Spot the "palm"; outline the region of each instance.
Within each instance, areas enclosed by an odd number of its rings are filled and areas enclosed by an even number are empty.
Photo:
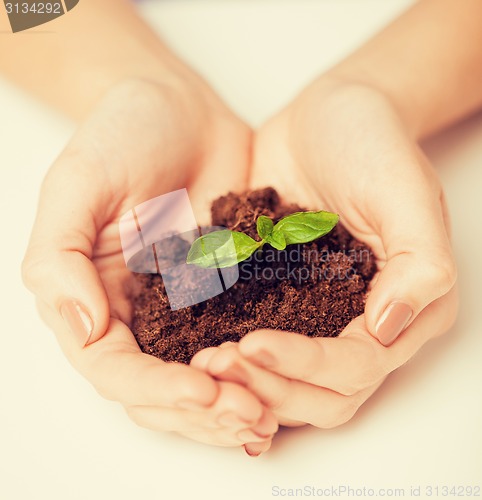
[[[438,270],[433,269],[434,249],[446,248],[447,213],[441,186],[433,169],[417,145],[407,134],[395,110],[384,98],[369,90],[356,88],[341,91],[321,100],[309,90],[296,101],[266,124],[257,135],[251,181],[254,186],[271,184],[290,200],[310,209],[325,209],[339,213],[343,224],[354,236],[372,248],[380,272],[374,277],[363,320],[349,325],[341,335],[353,334],[360,335],[369,342],[376,329],[376,322],[387,300],[414,293],[413,287],[403,291],[400,282],[411,277],[417,282],[427,273],[429,282],[441,296],[454,285],[440,279]],[[404,359],[408,359],[423,343],[452,320],[456,302],[456,293],[454,289],[447,300],[451,305],[447,310],[445,324],[431,328],[404,352]],[[450,255],[442,252],[440,262],[450,261]],[[427,255],[419,249],[430,248]]]
[[[305,209],[329,210],[340,214],[343,225],[356,237],[367,244],[373,249],[379,267],[383,266],[386,257],[381,237],[369,215],[372,211],[372,206],[367,202],[367,190],[361,179],[350,179],[350,175],[356,176],[353,170],[348,169],[343,175],[334,174],[330,164],[330,153],[325,159],[320,155],[316,156],[320,170],[314,170],[312,161],[305,162],[294,154],[289,141],[279,140],[288,134],[282,117],[277,117],[266,124],[258,133],[255,145],[255,159],[251,172],[250,183],[251,187],[273,186],[285,199],[298,204]]]
[[[198,121],[185,121],[186,103],[175,95],[166,95],[163,90],[146,84],[139,92],[122,89],[119,96],[114,92],[104,101],[74,140],[71,148],[85,159],[76,176],[79,190],[92,193],[91,209],[94,217],[94,228],[90,237],[92,241],[92,259],[107,293],[111,315],[129,325],[131,320],[131,307],[129,297],[131,275],[125,264],[119,233],[119,220],[126,213],[141,203],[166,193],[182,188],[187,188],[198,223],[209,223],[209,201],[229,190],[242,188],[247,180],[251,130],[233,115],[223,109],[217,111],[210,109],[212,116],[205,117],[202,100],[196,101],[196,105],[201,107]],[[98,137],[102,137],[102,143],[98,144]],[[191,107],[191,115],[196,111]]]
[[[445,331],[453,320],[457,305],[455,288],[445,295],[447,283],[436,282],[435,287],[441,297],[429,296],[432,301],[389,348],[377,336],[377,318],[390,300],[410,297],[420,290],[420,279],[428,275],[426,291],[433,287],[433,249],[444,248],[443,199],[436,177],[415,143],[407,136],[395,112],[385,100],[362,89],[342,89],[341,93],[321,98],[309,91],[261,128],[256,137],[250,183],[252,187],[274,186],[285,199],[310,209],[325,209],[339,213],[343,224],[352,234],[372,248],[380,271],[372,284],[363,315],[355,318],[337,338],[310,338],[285,332],[260,331],[248,333],[238,346],[225,346],[194,358],[196,365],[225,380],[230,380],[228,366],[241,366],[247,373],[248,387],[263,400],[272,402],[279,422],[285,424],[310,423],[319,427],[332,427],[346,422],[392,371],[407,361],[430,338]],[[269,367],[264,365],[268,353]],[[424,246],[431,251],[424,255]],[[223,367],[224,373],[219,374],[219,367]]]

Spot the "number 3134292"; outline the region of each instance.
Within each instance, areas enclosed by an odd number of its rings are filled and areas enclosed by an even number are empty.
[[[61,4],[59,2],[53,3],[44,3],[42,2],[30,4],[25,2],[13,2],[4,4],[6,5],[7,14],[40,14],[62,14]]]

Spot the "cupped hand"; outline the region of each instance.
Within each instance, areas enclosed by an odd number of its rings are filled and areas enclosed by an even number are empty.
[[[372,284],[364,314],[350,323],[338,338],[309,338],[293,333],[262,331],[250,333],[237,346],[203,351],[193,359],[192,365],[205,370],[223,380],[244,379],[244,384],[273,410],[282,424],[293,425],[308,423],[321,427],[331,427],[346,422],[383,381],[388,374],[406,362],[430,339],[448,330],[457,312],[456,270],[449,242],[449,222],[442,189],[436,175],[414,139],[410,136],[392,103],[377,91],[360,85],[335,82],[326,78],[317,82],[306,90],[290,105],[261,128],[256,138],[251,184],[254,188],[271,184],[286,198],[310,209],[326,209],[340,214],[342,222],[354,236],[370,245],[376,257],[379,271]]]
[[[207,210],[210,200],[230,189],[239,189],[246,184],[252,131],[229,112],[215,95],[202,86],[133,80],[118,84],[108,91],[51,168],[42,186],[38,212],[22,270],[25,283],[35,294],[42,317],[54,331],[68,359],[95,387],[103,396],[120,402],[134,421],[148,428],[173,431],[200,441],[223,446],[234,446],[249,442],[256,442],[267,448],[278,425],[272,414],[246,389],[236,384],[216,381],[208,374],[186,365],[164,362],[141,352],[129,328],[131,317],[129,272],[123,259],[118,228],[119,218],[138,204],[165,193],[186,187],[198,215]]]
[[[443,191],[436,174],[417,144],[409,135],[391,103],[377,91],[357,85],[326,82],[322,80],[299,96],[297,100],[262,128],[256,140],[252,184],[258,186],[271,182],[285,196],[306,207],[321,207],[341,214],[341,221],[354,236],[371,246],[375,254],[380,272],[367,301],[366,312],[367,330],[384,345],[390,345],[406,327],[426,306],[449,291],[455,283],[456,269],[449,241],[449,222]]]

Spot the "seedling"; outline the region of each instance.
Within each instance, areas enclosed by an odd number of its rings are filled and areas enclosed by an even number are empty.
[[[315,240],[329,233],[336,225],[339,219],[339,215],[325,211],[312,212],[308,211],[294,213],[283,218],[276,224],[267,216],[259,216],[256,222],[258,234],[261,240],[257,241],[245,234],[237,231],[223,230],[213,232],[202,236],[194,241],[189,251],[186,262],[204,268],[224,268],[233,266],[247,259],[255,252],[267,244],[280,251],[284,250],[287,245],[307,243]]]

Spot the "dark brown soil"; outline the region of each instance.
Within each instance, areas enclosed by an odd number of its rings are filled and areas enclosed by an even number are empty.
[[[203,348],[219,345],[227,341],[238,341],[249,332],[261,328],[291,331],[315,337],[323,336],[336,337],[352,319],[363,313],[368,286],[376,271],[375,260],[369,248],[357,240],[339,223],[331,233],[313,243],[289,246],[281,253],[266,244],[261,253],[240,264],[239,279],[235,285],[223,293],[202,303],[175,311],[171,310],[161,275],[155,274],[135,274],[139,287],[139,292],[134,299],[133,331],[139,345],[144,352],[169,361],[189,363],[194,354]],[[265,189],[239,194],[230,193],[212,203],[212,224],[244,232],[257,239],[256,220],[259,215],[267,215],[275,221],[284,216],[305,209],[298,206],[284,204],[274,189]]]

